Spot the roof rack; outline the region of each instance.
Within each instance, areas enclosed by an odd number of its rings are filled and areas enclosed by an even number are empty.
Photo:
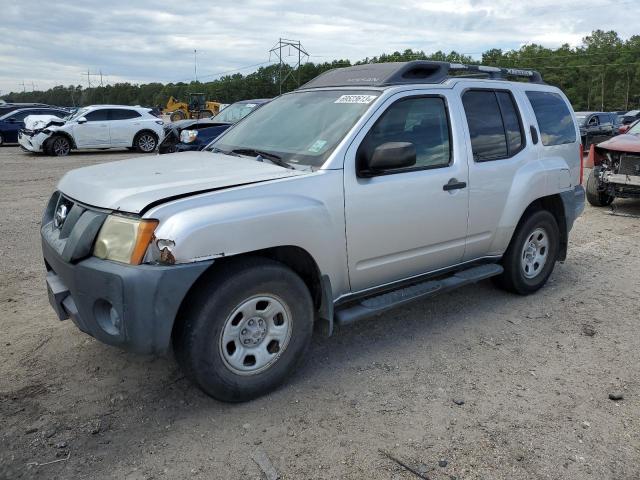
[[[456,76],[480,76],[494,80],[507,80],[511,78],[526,78],[532,83],[544,83],[539,72],[532,70],[518,69],[435,61],[417,60],[408,62],[395,62],[366,64],[334,69],[327,71],[303,85],[298,89],[305,89],[321,87],[354,86],[372,86],[381,87],[395,85],[420,83],[431,84],[441,83],[447,79]]]

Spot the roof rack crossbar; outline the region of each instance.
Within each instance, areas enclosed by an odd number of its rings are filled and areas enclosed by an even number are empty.
[[[489,66],[435,61],[417,60],[408,62],[395,62],[366,64],[329,70],[301,86],[300,89],[323,87],[350,86],[375,86],[379,87],[405,84],[420,83],[437,84],[455,76],[484,76],[496,80],[506,80],[510,78],[526,78],[532,83],[544,83],[539,72],[533,70],[495,67]]]

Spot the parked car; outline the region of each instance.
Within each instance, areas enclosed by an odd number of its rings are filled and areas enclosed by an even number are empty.
[[[0,116],[6,115],[6,114],[15,110],[27,108],[50,107],[49,105],[38,103],[2,103],[0,106]],[[55,108],[57,107],[52,107]]]
[[[492,277],[501,288],[523,295],[534,293],[545,284],[558,260],[566,260],[569,231],[584,208],[579,131],[568,99],[558,88],[545,84],[538,72],[415,60],[407,63],[370,64],[332,70],[263,106],[217,138],[211,151],[196,151],[96,165],[69,172],[60,181],[45,210],[41,230],[50,302],[61,320],[69,317],[80,329],[103,342],[143,353],[162,353],[173,350],[186,375],[211,396],[226,401],[244,401],[266,393],[282,383],[304,357],[314,328],[330,336],[334,326],[366,320],[391,308]],[[470,78],[448,75],[460,71],[488,78]],[[507,80],[514,77],[530,80],[526,83]]]
[[[25,118],[31,115],[45,115],[57,117],[64,117],[68,115],[67,111],[59,108],[51,107],[36,107],[34,108],[26,108],[14,110],[0,116],[0,145],[8,143],[18,143],[18,132],[25,127]]]
[[[628,132],[631,128],[640,122],[640,120],[635,120],[635,121],[629,124],[623,124],[619,126],[618,131],[619,134],[623,134]]]
[[[583,146],[588,148],[591,143],[601,141],[605,138],[610,137],[617,133],[617,129],[613,126],[617,123],[616,115],[610,112],[575,112],[576,118],[578,122]]]
[[[636,121],[628,131],[609,140],[592,146],[590,150],[587,165],[593,167],[589,175],[586,185],[586,196],[590,204],[597,207],[608,206],[617,198],[640,198],[640,119]]]
[[[254,99],[241,101],[228,106],[215,116],[205,119],[188,119],[170,123],[165,126],[165,137],[159,148],[160,154],[202,149],[223,132],[257,108],[270,101],[270,99]]]
[[[149,108],[109,105],[97,105],[82,108],[66,119],[61,121],[53,120],[47,124],[35,130],[24,130],[20,132],[18,140],[21,146],[32,152],[42,152],[49,155],[62,156],[66,155],[73,149],[97,149],[120,148],[126,147],[144,153],[149,153],[154,151],[164,136],[163,121],[152,115]]]

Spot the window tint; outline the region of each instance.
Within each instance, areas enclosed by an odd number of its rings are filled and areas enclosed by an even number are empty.
[[[543,145],[547,146],[571,143],[576,142],[576,132],[572,116],[565,102],[559,94],[548,92],[538,92],[530,91],[526,93],[530,101],[537,119],[539,127]]]
[[[608,125],[612,123],[612,119],[610,115],[606,114],[599,114],[598,117],[600,125]]]
[[[18,121],[22,121],[27,117],[25,116],[36,114],[36,111],[32,110],[25,110],[27,111],[22,111],[15,113],[12,115],[10,115],[10,118],[12,118]]]
[[[108,116],[108,110],[106,109],[99,109],[93,111],[86,114],[85,117],[88,121],[105,121],[109,119]]]
[[[450,162],[450,144],[448,119],[446,107],[443,99],[435,97],[425,97],[401,100],[393,104],[377,121],[365,138],[358,151],[358,164],[373,153],[377,146],[390,142],[409,142],[415,145],[417,157],[415,166],[408,168],[431,168],[448,166]]]
[[[508,157],[508,150],[504,126],[497,98],[494,91],[489,90],[483,91],[471,90],[464,93],[462,100],[469,128],[474,160],[479,162],[499,159]]]
[[[507,138],[507,144],[510,157],[511,156],[518,152],[524,145],[521,121],[515,102],[512,96],[509,92],[497,91],[496,94],[502,114],[505,131]]]
[[[129,119],[136,118],[141,116],[137,111],[124,109],[110,109],[111,115],[111,120],[124,120]]]

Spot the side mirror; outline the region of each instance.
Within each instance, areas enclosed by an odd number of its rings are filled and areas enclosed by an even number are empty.
[[[86,117],[80,117],[76,120],[78,124],[83,124],[87,122],[87,121]]]
[[[414,166],[416,163],[416,151],[414,143],[404,142],[388,142],[376,147],[370,157],[365,160],[365,165],[363,165],[365,173],[370,175],[378,172]]]

